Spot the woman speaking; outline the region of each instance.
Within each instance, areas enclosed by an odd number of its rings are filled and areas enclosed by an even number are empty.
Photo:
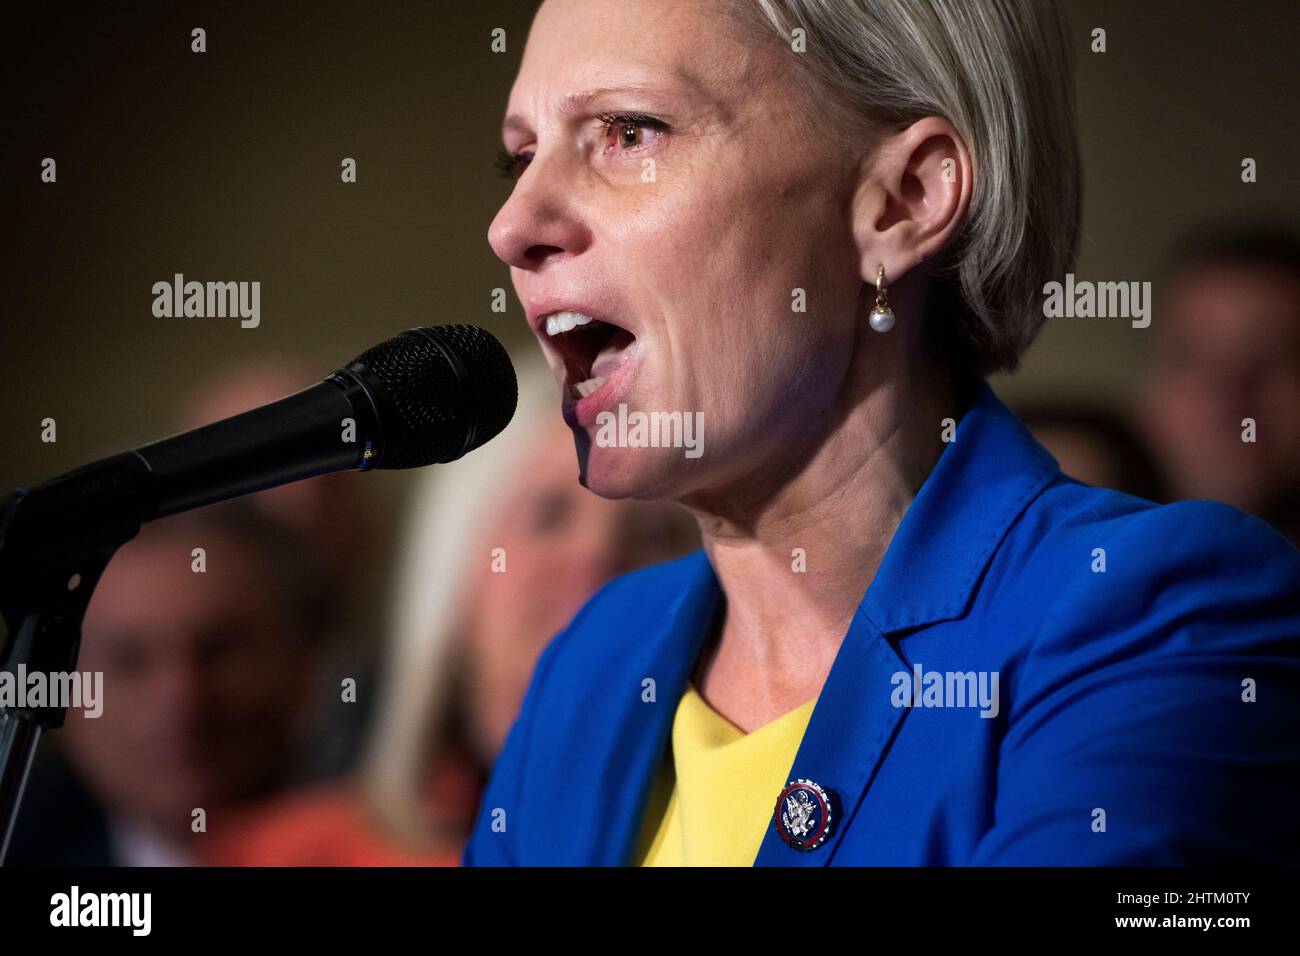
[[[986,374],[1013,369],[1044,321],[1042,286],[1070,272],[1080,233],[1080,167],[1068,40],[1055,9],[1040,0],[548,0],[537,14],[505,115],[503,171],[516,181],[489,232],[563,391],[582,482],[602,496],[680,501],[699,521],[702,551],[613,581],[546,648],[492,778],[464,861],[474,865],[827,865],[1150,864],[1299,860],[1300,556],[1267,526],[1228,507],[1204,502],[1162,506],[1070,480],[985,384]]]

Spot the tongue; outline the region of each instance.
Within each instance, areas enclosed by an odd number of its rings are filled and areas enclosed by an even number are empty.
[[[635,336],[625,330],[620,329],[611,335],[594,359],[589,375],[590,378],[598,378],[606,376],[616,369],[621,362],[624,349],[635,340]]]

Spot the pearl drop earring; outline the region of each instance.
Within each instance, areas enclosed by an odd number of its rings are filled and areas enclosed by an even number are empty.
[[[884,267],[882,263],[878,269],[876,280],[876,298],[875,305],[869,316],[869,323],[874,330],[881,333],[889,332],[893,327],[895,322],[895,316],[887,301],[887,291],[884,279]]]

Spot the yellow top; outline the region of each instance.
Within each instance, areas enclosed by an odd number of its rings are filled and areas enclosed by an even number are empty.
[[[689,683],[677,707],[672,728],[672,758],[655,781],[634,859],[642,866],[752,866],[773,814],[817,700],[811,700],[747,734],[712,709]]]

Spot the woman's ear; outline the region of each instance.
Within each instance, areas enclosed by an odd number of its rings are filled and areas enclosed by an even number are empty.
[[[926,117],[890,137],[883,139],[865,163],[854,199],[854,230],[859,256],[861,280],[874,284],[878,267],[883,265],[888,283],[897,282],[922,260],[932,257],[943,248],[968,214],[973,180],[973,166],[968,146],[953,125],[940,117]]]

